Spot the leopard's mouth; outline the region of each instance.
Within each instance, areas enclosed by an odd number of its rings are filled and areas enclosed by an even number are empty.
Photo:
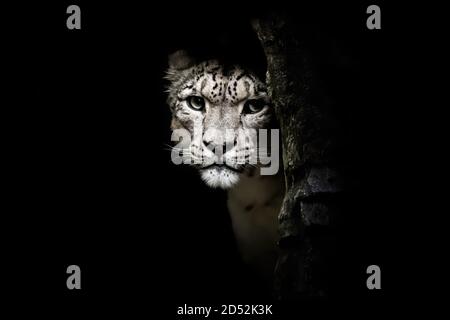
[[[200,170],[213,169],[220,171],[227,170],[227,169],[236,173],[241,173],[243,172],[243,168],[235,168],[230,166],[226,164],[219,164],[216,163],[200,168]]]

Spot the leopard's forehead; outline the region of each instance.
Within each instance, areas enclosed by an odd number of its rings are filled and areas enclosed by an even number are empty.
[[[243,100],[250,98],[256,98],[265,96],[267,92],[265,84],[261,81],[251,72],[239,66],[235,65],[225,69],[223,65],[219,64],[217,61],[211,60],[192,67],[192,69],[184,80],[179,92],[179,96],[192,95],[201,95],[213,103],[217,104],[223,102],[229,102],[235,104]]]

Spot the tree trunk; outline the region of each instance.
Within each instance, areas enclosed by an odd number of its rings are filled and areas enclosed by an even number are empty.
[[[333,227],[337,209],[337,196],[342,189],[342,181],[333,162],[336,145],[334,133],[330,124],[332,120],[326,108],[314,104],[312,100],[313,80],[311,53],[300,31],[284,16],[276,14],[267,17],[255,19],[253,27],[259,37],[267,59],[267,82],[281,130],[283,164],[286,184],[286,192],[279,217],[280,253],[275,272],[275,296],[283,301],[307,297],[329,295],[329,276],[332,248],[334,241]]]

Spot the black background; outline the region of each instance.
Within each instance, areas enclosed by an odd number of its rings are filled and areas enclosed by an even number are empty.
[[[26,93],[15,92],[17,105],[9,119],[10,167],[11,181],[8,186],[8,223],[3,226],[14,235],[7,238],[6,280],[12,284],[9,296],[31,299],[33,308],[42,308],[63,318],[70,315],[100,314],[163,313],[165,318],[175,318],[177,306],[185,304],[260,303],[271,302],[270,298],[241,262],[237,253],[225,204],[226,194],[203,185],[193,169],[172,165],[165,145],[170,141],[170,113],[165,103],[163,74],[167,66],[167,55],[176,49],[188,47],[207,51],[220,49],[220,35],[228,34],[227,51],[250,62],[259,49],[248,24],[249,18],[277,9],[289,12],[304,30],[313,49],[321,89],[336,109],[337,118],[342,122],[348,135],[347,175],[358,182],[358,187],[347,197],[351,200],[338,229],[338,254],[342,262],[334,272],[336,287],[331,298],[276,306],[277,314],[301,313],[312,306],[320,305],[319,312],[343,311],[363,315],[352,306],[362,306],[369,310],[382,310],[396,303],[396,298],[404,293],[400,260],[405,251],[397,222],[406,211],[398,190],[405,181],[401,156],[403,145],[398,118],[404,107],[395,100],[397,58],[395,49],[402,31],[394,22],[395,8],[382,5],[382,30],[367,30],[365,9],[372,3],[303,5],[299,7],[256,3],[166,3],[160,6],[127,2],[113,2],[62,1],[57,4],[34,4],[19,8],[20,16],[10,25],[20,36],[10,34],[14,50],[9,61],[16,70],[11,82],[27,88]],[[372,264],[380,265],[382,272],[382,291],[369,291],[366,287],[366,267]],[[80,265],[82,272],[82,291],[66,290],[66,267],[72,264]],[[82,12],[82,30],[66,30],[66,11],[69,4],[79,4]]]

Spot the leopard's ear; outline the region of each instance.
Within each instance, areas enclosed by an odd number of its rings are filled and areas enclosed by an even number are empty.
[[[189,55],[187,51],[183,50],[179,50],[169,55],[168,61],[169,67],[169,71],[171,70],[176,71],[180,71],[188,68],[194,65],[195,63],[194,59]]]
[[[184,50],[179,50],[169,55],[168,60],[168,65],[169,65],[165,78],[166,79],[173,83],[180,79],[181,71],[192,67],[195,63],[194,59]]]

